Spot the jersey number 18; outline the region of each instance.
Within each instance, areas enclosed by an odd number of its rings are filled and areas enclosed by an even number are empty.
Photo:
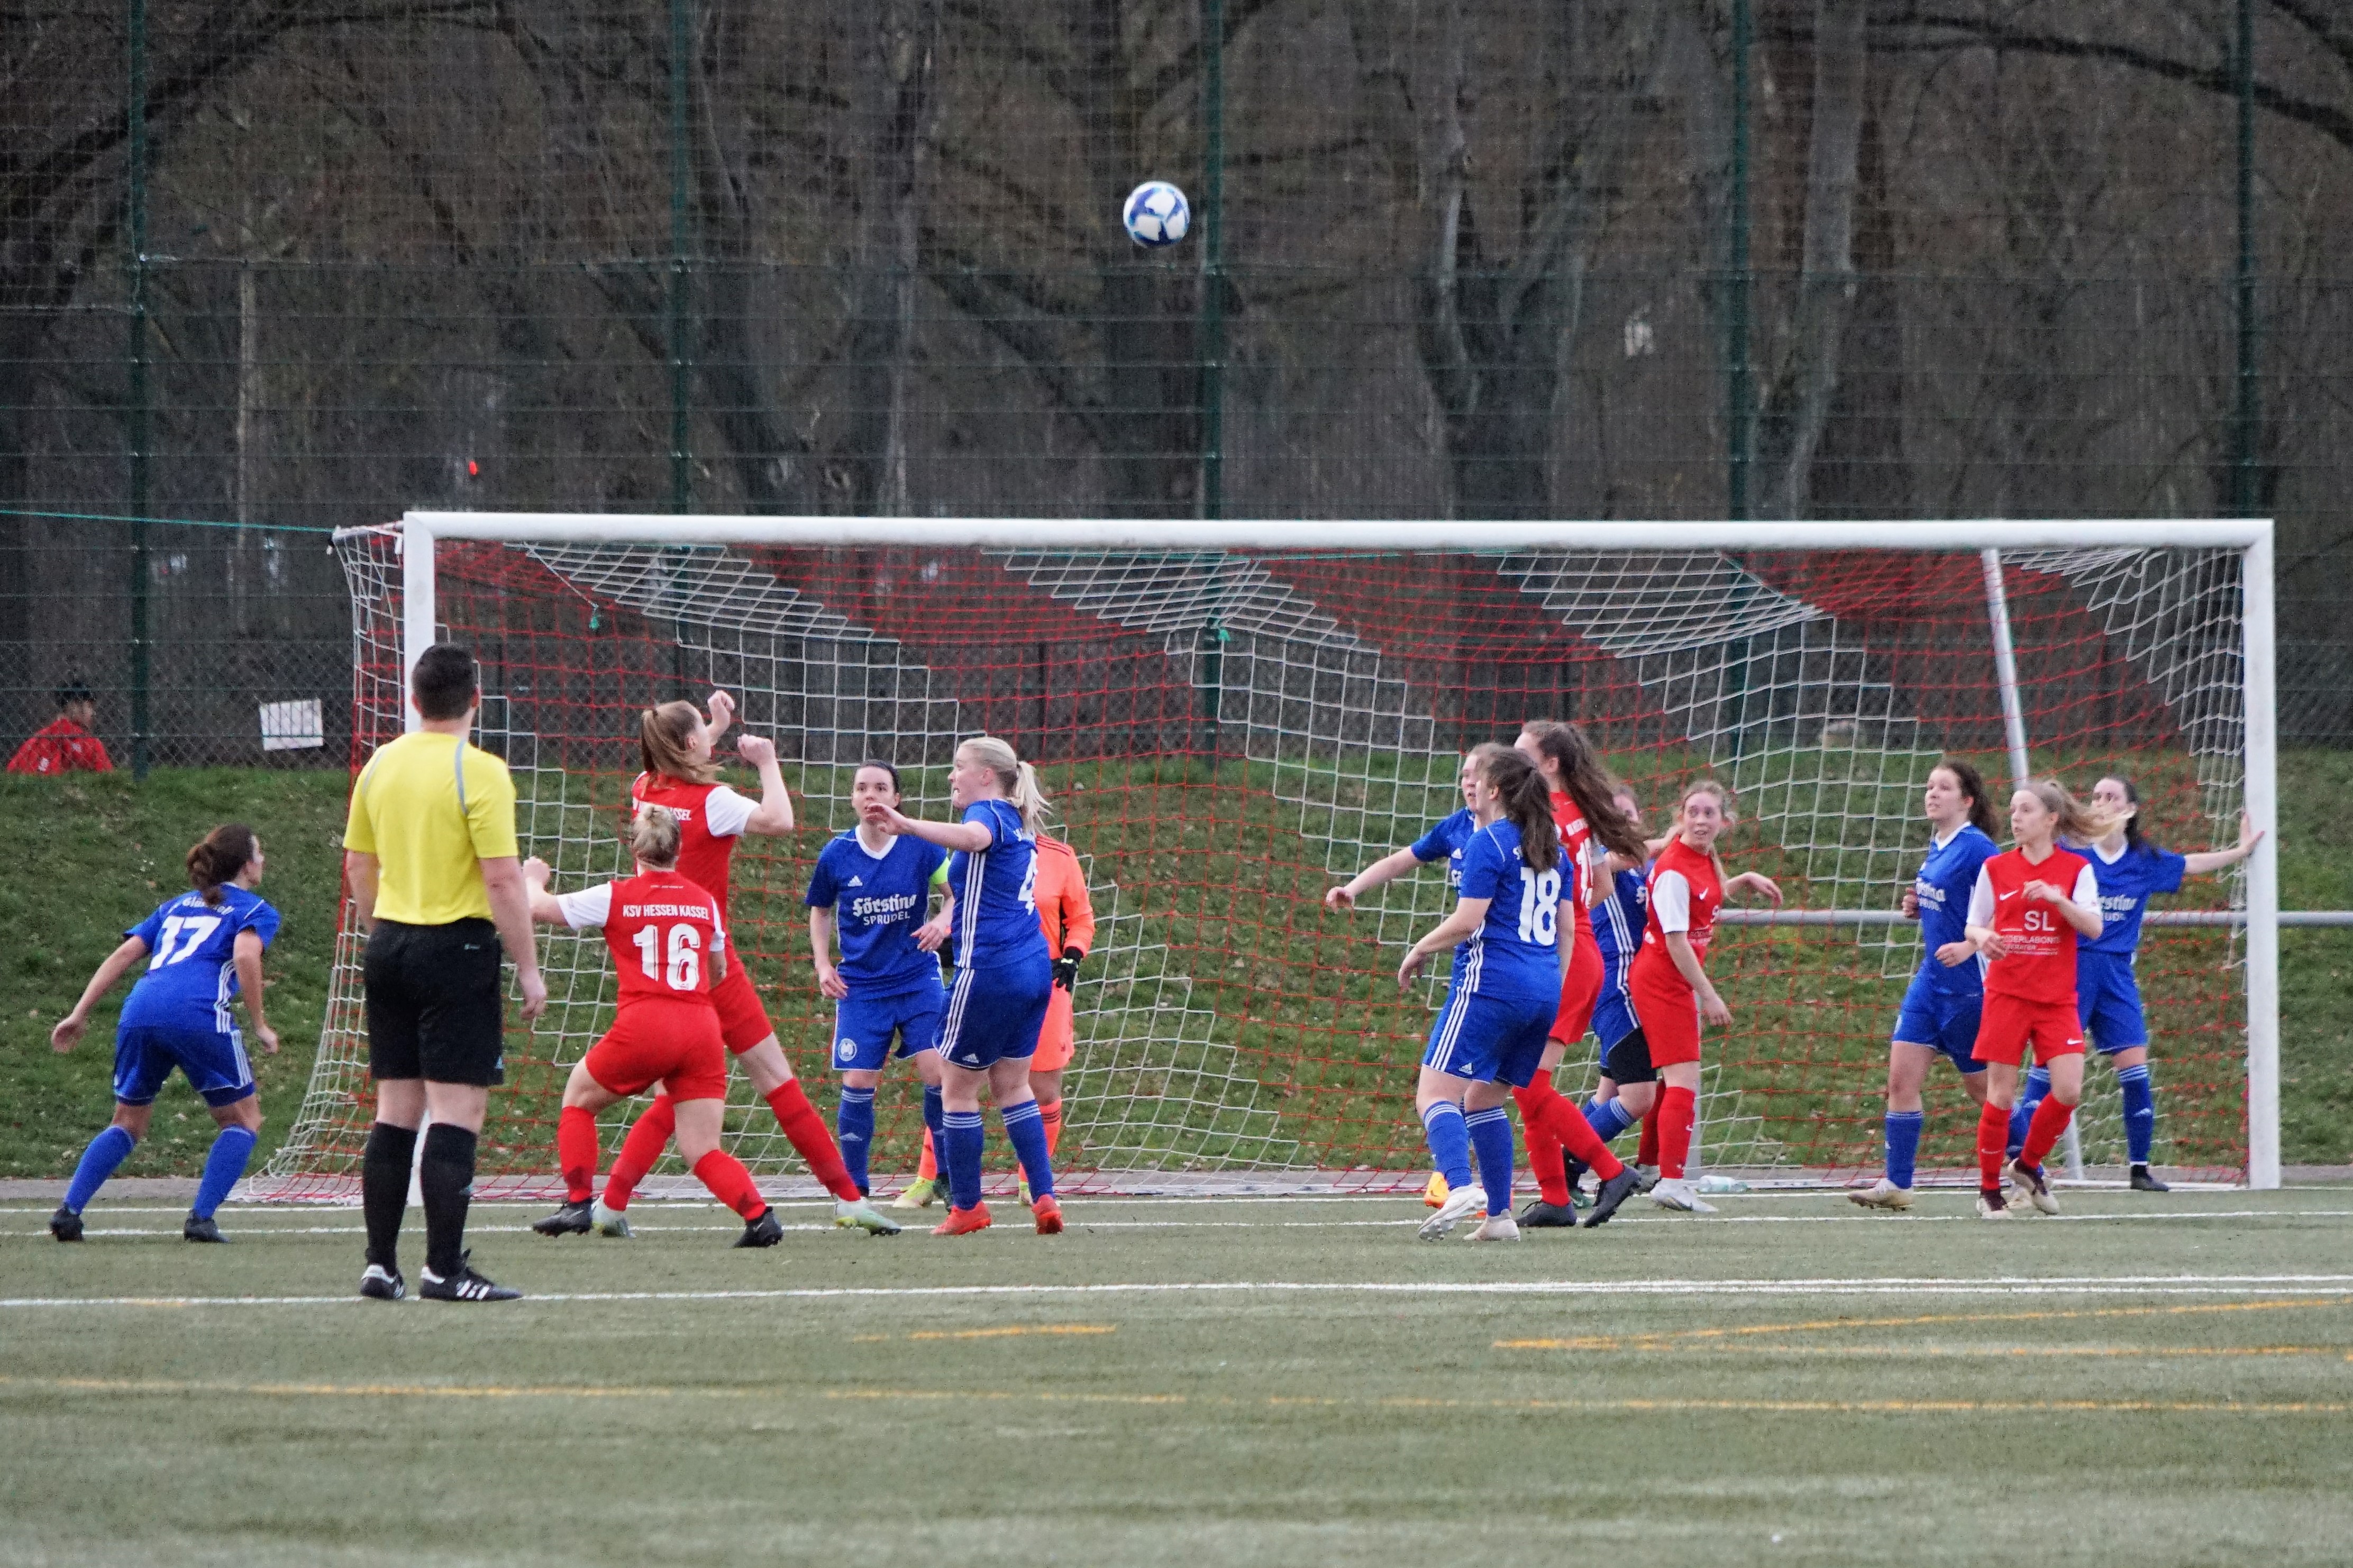
[[[1557,909],[1562,879],[1556,869],[1538,873],[1524,866],[1522,869],[1523,895],[1519,914],[1518,939],[1542,947],[1556,944]]]

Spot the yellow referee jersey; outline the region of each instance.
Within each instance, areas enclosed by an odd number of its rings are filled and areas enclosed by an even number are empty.
[[[478,860],[518,856],[514,788],[505,763],[456,736],[417,731],[380,746],[362,772],[353,792],[344,841],[345,849],[375,855],[380,864],[375,917],[408,924],[440,925],[469,918],[492,918]]]

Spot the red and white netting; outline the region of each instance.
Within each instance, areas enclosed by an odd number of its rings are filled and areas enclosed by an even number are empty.
[[[488,696],[478,739],[513,768],[525,850],[552,861],[561,888],[620,869],[619,826],[642,706],[723,687],[739,700],[742,730],[777,741],[802,826],[789,837],[747,840],[735,857],[734,929],[790,1058],[828,1106],[830,1008],[815,989],[800,896],[818,847],[847,826],[850,771],[867,756],[897,762],[919,812],[945,812],[945,768],[957,738],[993,731],[1036,762],[1089,875],[1102,931],[1081,977],[1061,1158],[1080,1185],[1418,1184],[1424,1157],[1410,1085],[1442,977],[1402,994],[1393,980],[1399,948],[1440,916],[1447,895],[1436,868],[1370,898],[1353,918],[1325,912],[1323,891],[1453,810],[1460,752],[1539,717],[1578,721],[1659,824],[1680,781],[1707,772],[1735,786],[1740,820],[1725,858],[1779,878],[1793,908],[1889,910],[1925,852],[1921,786],[1947,750],[2010,774],[1979,557],[1964,552],[1229,552],[523,544],[442,541],[437,561],[441,633],[478,651]],[[2243,782],[2241,556],[2230,550],[2096,548],[2011,554],[2004,573],[2033,764],[2084,791],[2107,771],[2137,780],[2150,837],[2185,849],[2232,839]],[[1915,927],[1843,924],[1733,928],[1710,961],[1736,1022],[1709,1037],[1701,1144],[1708,1166],[1793,1175],[1876,1168],[1887,1037],[1919,947]],[[2228,929],[2150,929],[2140,958],[2160,1089],[2159,1162],[2234,1173],[2246,1163],[2244,986],[2239,943]],[[553,1003],[535,1031],[515,1027],[480,1158],[485,1192],[546,1182],[562,1078],[608,1021],[615,989],[601,942],[543,937]],[[317,1071],[294,1131],[258,1187],[286,1197],[342,1188],[354,1175],[369,1115],[354,934],[344,931]],[[402,728],[398,531],[387,528],[341,540],[355,620],[355,764]],[[893,1073],[878,1099],[877,1173],[911,1169],[921,1121],[913,1073]],[[1975,1130],[1951,1074],[1932,1080],[1923,1170],[1965,1165]],[[733,1147],[765,1178],[800,1173],[787,1144],[738,1075]],[[2094,1070],[2083,1134],[2093,1164],[2122,1162],[2122,1130],[2112,1077]],[[2193,883],[2179,904],[2229,905],[2236,878]],[[1565,1089],[1591,1078],[1590,1041],[1562,1068]]]

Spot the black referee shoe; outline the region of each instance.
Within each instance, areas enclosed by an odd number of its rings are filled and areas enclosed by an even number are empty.
[[[1577,1223],[1574,1206],[1550,1204],[1539,1197],[1524,1207],[1517,1218],[1517,1224],[1525,1228],[1559,1228],[1575,1227]]]
[[[744,1232],[733,1246],[737,1248],[775,1247],[783,1239],[784,1233],[772,1207],[763,1212],[757,1218],[746,1222]]]
[[[61,1204],[49,1218],[48,1230],[58,1242],[80,1242],[83,1238],[84,1226],[80,1214]]]
[[[183,1235],[185,1241],[196,1243],[225,1243],[227,1239],[220,1232],[214,1217],[197,1215],[191,1214],[184,1224]]]
[[[531,1228],[537,1234],[551,1237],[588,1233],[593,1227],[593,1204],[591,1200],[565,1203],[555,1211],[533,1222]]]
[[[438,1275],[428,1267],[422,1271],[419,1294],[422,1299],[451,1301],[480,1302],[521,1300],[522,1293],[518,1289],[498,1285],[478,1272],[470,1264],[470,1255],[467,1253],[457,1274],[445,1279]]]
[[[2171,1191],[2169,1185],[2153,1174],[2148,1165],[2144,1163],[2131,1165],[2129,1174],[2130,1190],[2145,1192],[2163,1193]]]

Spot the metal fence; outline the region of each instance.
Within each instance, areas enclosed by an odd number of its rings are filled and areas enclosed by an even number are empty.
[[[348,616],[319,531],[422,505],[957,515],[1828,517],[2275,515],[2282,525],[2283,740],[2353,744],[2353,401],[2345,396],[2353,316],[2353,56],[2339,19],[2301,0],[1957,0],[1931,10],[1885,0],[838,0],[763,8],[721,0],[358,0],[327,8],[243,0],[46,0],[0,33],[0,721],[30,729],[68,681],[87,681],[110,742],[158,763],[340,757]],[[1167,252],[1139,251],[1119,228],[1121,196],[1149,175],[1192,194],[1195,232]],[[262,704],[313,700],[324,744],[262,752]]]

